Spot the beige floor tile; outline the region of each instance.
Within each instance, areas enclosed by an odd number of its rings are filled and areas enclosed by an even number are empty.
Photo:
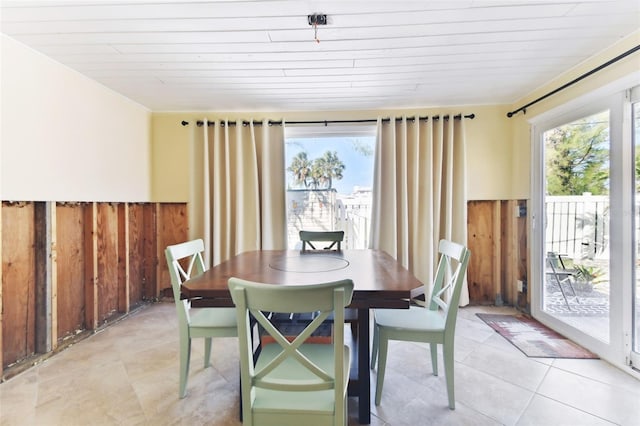
[[[211,367],[204,368],[202,339],[193,341],[187,398],[178,399],[178,331],[174,303],[159,303],[141,308],[122,320],[72,346],[0,385],[0,426],[147,425],[208,425],[239,426],[239,370],[237,338],[214,339]],[[455,343],[455,372],[456,410],[449,410],[441,351],[438,357],[440,376],[433,375],[428,345],[405,342],[391,342],[381,406],[373,405],[376,371],[372,371],[372,426],[412,425],[512,425],[601,424],[640,425],[639,381],[600,360],[569,360],[528,358],[476,317],[476,312],[513,313],[514,308],[481,306],[460,308]],[[358,400],[349,397],[349,425],[357,425]]]
[[[475,316],[470,319],[459,317],[457,321],[456,332],[456,336],[461,336],[480,343],[484,342],[495,334],[495,331],[489,327]]]
[[[558,402],[536,394],[516,425],[518,426],[539,426],[543,425],[566,426],[610,426],[615,424]]]
[[[455,382],[456,400],[470,407],[488,417],[504,425],[514,425],[529,403],[534,393],[521,387],[514,385],[499,378],[459,363],[455,367]]]
[[[537,392],[542,395],[598,417],[608,420],[621,425],[640,425],[640,399],[637,393],[630,393],[623,388],[601,382],[555,368],[551,368]]]
[[[550,367],[535,361],[527,357],[519,351],[515,352],[509,351],[503,351],[488,345],[481,345],[461,363],[466,366],[491,375],[510,383],[531,391],[535,391],[539,386],[548,371]]]
[[[619,387],[636,394],[640,397],[640,381],[616,367],[600,360],[588,359],[556,359],[553,365],[556,368],[570,372],[605,383]]]

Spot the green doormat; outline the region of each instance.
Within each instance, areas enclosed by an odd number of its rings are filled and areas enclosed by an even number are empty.
[[[530,357],[555,358],[597,359],[598,356],[587,350],[528,316],[519,315],[486,314],[478,313],[476,315],[525,354]]]

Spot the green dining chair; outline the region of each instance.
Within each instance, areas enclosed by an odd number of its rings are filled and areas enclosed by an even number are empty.
[[[307,245],[309,246],[310,250],[321,251],[315,248],[314,243],[322,242],[330,244],[322,249],[322,251],[341,251],[341,244],[344,239],[344,231],[315,231],[299,230],[299,237],[302,244],[302,252],[308,252]],[[353,309],[348,309],[346,313],[346,321],[351,324],[352,333],[357,334],[357,329],[356,325],[357,317],[357,312]],[[283,323],[294,321],[301,316],[292,315],[288,321],[286,317],[280,321]]]
[[[408,310],[392,309],[374,309],[374,330],[371,367],[373,370],[377,359],[378,363],[375,398],[375,404],[380,405],[387,359],[388,341],[393,340],[429,343],[430,347],[432,367],[434,375],[438,376],[437,346],[442,344],[449,409],[455,409],[454,381],[454,337],[459,300],[470,255],[470,251],[462,245],[442,239],[439,243],[440,257],[433,286],[432,294],[427,306],[411,306]],[[425,288],[426,295],[429,289]]]
[[[277,285],[252,282],[230,277],[228,285],[237,313],[241,374],[241,404],[244,425],[347,425],[347,385],[349,377],[350,354],[349,347],[344,344],[344,308],[351,303],[354,283],[350,280],[308,285]],[[318,311],[318,315],[298,334],[284,336],[271,322],[265,313],[282,312],[306,313]],[[334,317],[334,331],[332,344],[305,342],[331,313]],[[253,328],[254,318],[273,343],[262,344],[254,363]]]
[[[341,251],[341,244],[344,239],[344,231],[311,231],[301,230],[299,233],[299,237],[302,244],[302,250],[303,252],[307,251],[307,244],[312,250],[316,250],[316,248],[313,244],[313,242],[328,242],[332,244],[324,248],[324,250],[329,250],[335,247],[337,251]]]
[[[204,368],[210,367],[210,361],[212,342],[212,337],[237,337],[237,328],[235,308],[197,308],[191,309],[191,304],[189,300],[181,299],[181,286],[184,281],[192,277],[202,274],[205,270],[202,254],[204,250],[204,242],[200,239],[168,246],[165,251],[178,318],[180,348],[179,387],[179,397],[183,399],[186,395],[186,388],[188,376],[191,352],[191,341],[195,338],[205,338]]]

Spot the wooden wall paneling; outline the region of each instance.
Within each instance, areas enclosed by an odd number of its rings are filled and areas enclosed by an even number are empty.
[[[490,201],[470,201],[468,204],[468,244],[472,254],[469,263],[467,277],[470,301],[471,304],[493,304],[495,301],[495,285],[493,271],[494,263],[492,258],[494,254],[492,237],[493,229],[493,214],[494,202]]]
[[[118,313],[118,298],[119,294],[118,283],[118,221],[117,206],[112,203],[104,203],[102,202],[97,204],[97,238],[98,250],[97,254],[98,278],[97,286],[98,294],[98,319],[99,323],[103,323]]]
[[[98,325],[98,243],[97,226],[98,208],[97,203],[93,202],[86,206],[85,211],[85,218],[84,222],[85,226],[85,290],[85,323],[88,330],[95,330]]]
[[[58,203],[56,207],[56,241],[57,315],[57,336],[59,342],[78,333],[86,328],[85,307],[87,301],[85,297],[85,257],[87,253],[85,247],[85,211],[92,211],[92,205],[73,203]],[[89,236],[92,232],[88,224],[86,230]]]
[[[502,306],[504,302],[503,300],[504,282],[502,263],[502,247],[501,212],[501,203],[495,200],[492,204],[492,230],[491,234],[492,248],[492,257],[493,261],[492,268],[492,279],[494,283],[494,302],[496,306]]]
[[[57,291],[58,286],[57,275],[57,207],[55,202],[47,202],[47,211],[48,221],[50,228],[47,237],[47,243],[50,252],[49,257],[50,267],[48,270],[48,281],[50,281],[49,287],[51,292],[49,304],[51,311],[50,336],[50,350],[54,350],[58,345],[58,336],[57,332],[58,328]]]
[[[143,207],[143,228],[142,233],[144,242],[142,255],[143,261],[143,270],[144,278],[143,285],[144,297],[148,300],[156,300],[159,296],[157,281],[157,249],[158,245],[157,236],[157,228],[159,223],[158,212],[158,203],[154,204],[145,204]]]
[[[512,251],[515,244],[517,220],[516,212],[517,212],[517,200],[501,201],[502,218],[501,227],[504,238],[501,250],[504,261],[504,266],[503,270],[504,280],[503,293],[505,302],[511,305],[515,305],[517,296],[517,269],[514,264],[516,257]]]
[[[2,368],[35,354],[35,258],[34,254],[35,236],[34,222],[35,216],[33,203],[26,202],[12,203],[3,201],[2,212],[2,223],[3,227],[2,238],[2,296],[3,300],[2,321]]]
[[[167,221],[174,217],[171,213],[171,204],[162,204],[158,203],[156,207],[156,216],[157,220],[156,237],[155,239],[157,243],[155,253],[155,257],[157,260],[156,269],[156,291],[158,295],[163,293],[168,294],[167,288],[171,288],[171,284],[166,263],[166,256],[164,252],[167,246],[173,244],[168,242],[176,237],[173,235],[174,227],[168,225]]]
[[[187,208],[185,203],[154,204],[148,203],[137,204],[28,202],[3,202],[0,208],[0,256],[2,260],[0,294],[0,363],[2,370],[40,352],[51,352],[61,343],[85,330],[94,330],[117,313],[130,311],[132,305],[157,298],[161,288],[170,287],[164,252],[166,245],[188,240]]]
[[[34,202],[34,209],[35,248],[34,246],[36,287],[36,348],[36,352],[41,354],[49,352],[56,346],[57,342],[56,294],[55,235],[56,222],[55,215],[56,211],[55,203],[47,202]]]
[[[158,205],[158,234],[156,239],[157,243],[157,250],[155,258],[157,259],[157,292],[158,294],[164,289],[170,288],[171,284],[164,251],[167,246],[188,240],[189,236],[187,209],[186,203],[163,203]]]
[[[129,257],[130,250],[129,246],[130,242],[129,235],[129,203],[121,203],[117,205],[117,241],[118,265],[117,270],[118,278],[117,282],[118,292],[118,308],[119,312],[128,313],[130,309],[130,255]]]
[[[144,227],[144,205],[137,203],[130,203],[128,206],[128,238],[129,242],[128,247],[129,271],[129,302],[130,306],[134,306],[140,303],[145,299],[144,286],[145,281],[144,264],[144,246],[145,242]]]

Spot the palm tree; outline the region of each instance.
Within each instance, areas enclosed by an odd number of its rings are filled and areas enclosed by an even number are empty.
[[[328,189],[332,188],[333,179],[339,180],[343,178],[343,172],[345,169],[345,165],[338,157],[336,151],[326,151],[323,156],[314,161],[311,171],[311,177],[315,188],[319,187],[321,185]]]
[[[306,189],[309,185],[308,180],[311,174],[311,170],[312,164],[308,157],[307,153],[305,151],[301,151],[293,158],[291,164],[286,170],[293,174],[295,181],[298,185],[303,185]]]

